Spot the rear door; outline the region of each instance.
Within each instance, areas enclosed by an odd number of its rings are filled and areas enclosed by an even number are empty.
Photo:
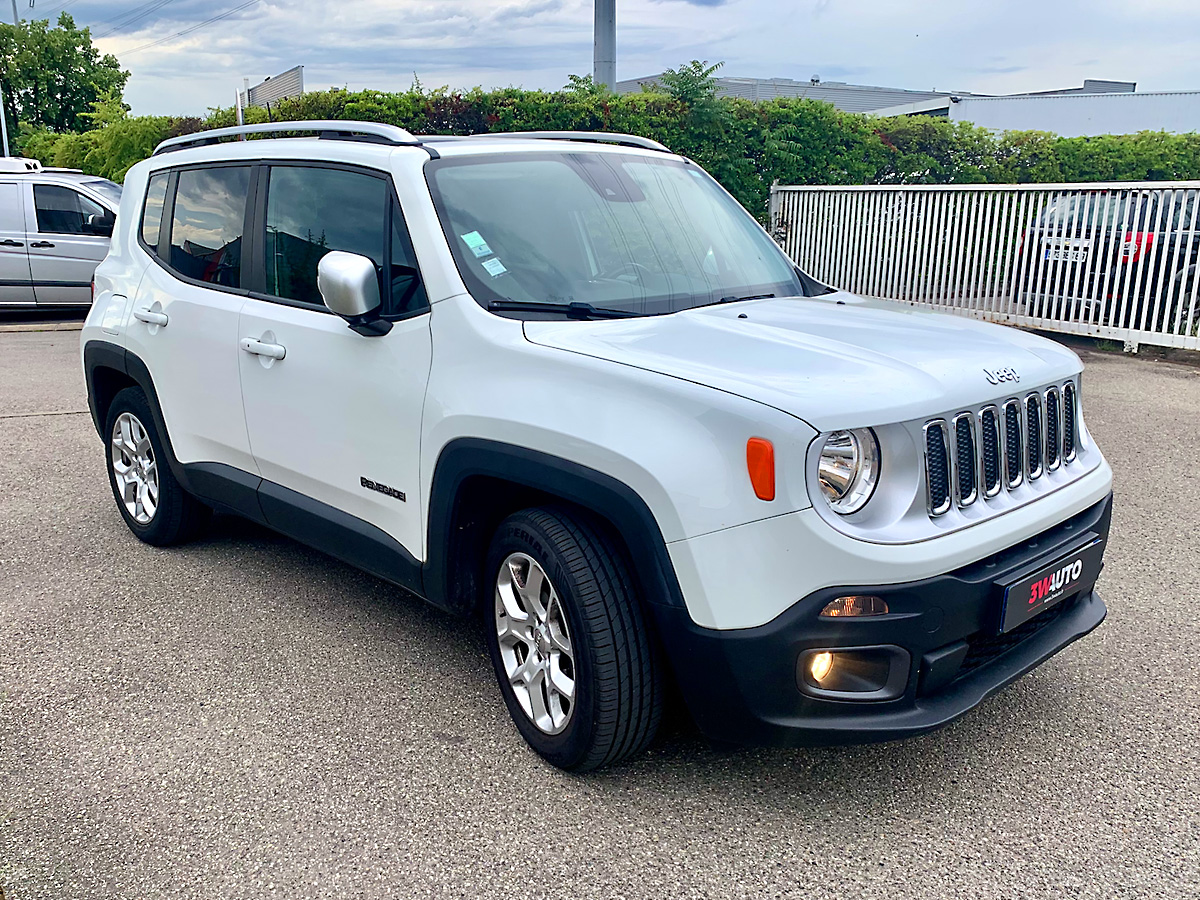
[[[126,347],[146,364],[152,376],[176,458],[182,463],[218,463],[251,473],[256,472],[245,424],[238,370],[238,316],[247,294],[242,282],[242,251],[251,169],[247,163],[184,168],[172,173],[154,173],[148,182],[138,243],[156,262],[148,266],[135,295]]]
[[[91,301],[91,281],[95,269],[107,253],[110,238],[95,232],[94,226],[89,224],[92,216],[104,218],[109,211],[97,201],[66,185],[33,183],[27,187],[26,204],[26,221],[29,232],[28,253],[36,300],[39,305],[89,305]]]
[[[24,208],[24,183],[0,181],[0,305],[31,305],[35,301],[26,244]]]

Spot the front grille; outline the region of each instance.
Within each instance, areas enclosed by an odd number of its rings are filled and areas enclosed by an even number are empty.
[[[963,413],[954,418],[956,496],[960,505],[965,506],[974,502],[977,496],[976,448],[973,424],[974,418],[971,413]]]
[[[1027,469],[1027,474],[1030,480],[1040,477],[1043,471],[1042,452],[1042,433],[1041,402],[1037,394],[1030,394],[1025,401]]]
[[[982,496],[986,501],[997,497],[1006,489],[1011,492],[1049,471],[1053,471],[1076,460],[1078,441],[1078,393],[1073,381],[1026,395],[1023,399],[1009,398],[998,406],[989,404],[975,412],[961,411],[949,419],[932,419],[924,425],[927,504],[930,516],[943,516],[956,504],[967,508]]]
[[[948,438],[945,423],[940,420],[925,425],[928,510],[931,515],[938,516],[948,511],[951,505],[950,492]]]
[[[1023,480],[1023,467],[1022,454],[1023,450],[1021,416],[1021,407],[1019,402],[1015,400],[1010,400],[1005,405],[1006,455],[1006,470],[1007,482],[1010,489],[1019,486]]]
[[[1047,468],[1052,470],[1057,468],[1060,462],[1060,428],[1059,424],[1060,406],[1059,394],[1057,388],[1051,388],[1046,391],[1045,401],[1046,455],[1045,460]]]
[[[1076,392],[1073,384],[1069,383],[1063,386],[1062,398],[1063,408],[1063,461],[1069,463],[1074,459],[1076,452]]]
[[[960,666],[956,677],[960,677],[994,660],[1054,622],[1075,604],[1077,598],[1068,598],[1006,633],[998,635],[977,634],[968,640],[969,651]]]
[[[1000,430],[997,410],[992,406],[980,411],[980,433],[979,438],[982,463],[982,484],[985,497],[995,496],[1000,491],[1002,475],[1000,463],[1001,459]]]

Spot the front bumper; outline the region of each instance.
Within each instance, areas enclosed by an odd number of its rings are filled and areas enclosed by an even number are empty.
[[[696,626],[685,609],[654,606],[657,624],[684,698],[697,724],[711,741],[728,744],[787,746],[837,744],[889,740],[923,733],[945,725],[1102,623],[1107,611],[1092,582],[1080,582],[1076,593],[1005,635],[995,634],[1001,591],[997,585],[1031,564],[1072,550],[1087,533],[1108,539],[1112,495],[1041,534],[1000,553],[947,574],[905,584],[842,586],[815,591],[768,623],[752,628],[723,631]],[[816,698],[800,691],[796,664],[806,649],[897,645],[909,654],[909,669],[902,693],[892,700],[859,702]],[[881,595],[889,604],[888,615],[861,619],[820,619],[819,612],[831,599],[850,594]]]

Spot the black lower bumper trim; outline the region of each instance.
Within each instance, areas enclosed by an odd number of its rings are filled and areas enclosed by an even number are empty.
[[[771,746],[831,745],[890,740],[921,734],[945,725],[1102,623],[1107,611],[1092,582],[1079,585],[1079,591],[1007,635],[997,635],[998,583],[1033,562],[1062,552],[1089,534],[1107,538],[1112,496],[1035,538],[990,558],[945,575],[908,584],[841,587],[819,591],[803,599],[771,623],[750,629],[719,631],[696,626],[685,610],[654,607],[656,620],[682,693],[696,722],[708,738],[720,744]],[[858,702],[814,698],[802,692],[797,685],[797,660],[815,648],[845,648],[883,644],[898,645],[912,654],[905,693],[892,701]],[[820,609],[834,597],[852,593],[875,593],[887,598],[890,613],[869,620],[819,619]]]

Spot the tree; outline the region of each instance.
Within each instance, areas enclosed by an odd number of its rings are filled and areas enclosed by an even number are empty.
[[[694,60],[676,69],[667,69],[658,79],[663,90],[674,98],[692,107],[706,106],[714,100],[717,89],[715,74],[725,63],[718,62],[710,66],[706,61]]]
[[[611,93],[606,85],[595,83],[592,75],[581,76],[576,74],[569,74],[567,84],[561,89],[562,93],[585,97],[599,97]]]
[[[17,123],[35,130],[46,129],[58,132],[82,132],[99,124],[88,120],[94,103],[105,98],[119,102],[130,73],[121,69],[118,60],[111,54],[101,55],[93,44],[89,29],[76,27],[71,15],[63,12],[53,28],[47,20],[24,21],[19,25],[0,24],[0,84],[3,88],[6,115],[11,126]]]

